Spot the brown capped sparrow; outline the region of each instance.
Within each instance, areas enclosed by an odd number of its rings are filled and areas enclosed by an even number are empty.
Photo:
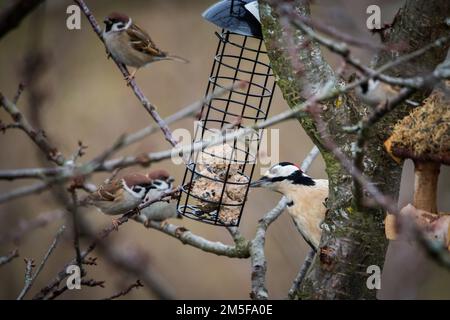
[[[140,213],[132,218],[139,222],[140,222],[147,226],[150,221],[155,221],[164,224],[167,219],[172,218],[179,217],[176,205],[165,200],[160,200],[149,205],[149,206],[143,208],[138,212]],[[164,170],[156,170],[147,175],[152,178],[152,184],[143,202],[143,203],[157,199],[164,193],[172,189],[172,182],[175,180]]]
[[[391,100],[398,95],[400,90],[390,85],[378,80],[370,79],[366,82],[364,82],[355,89],[356,95],[360,98],[362,102],[373,108],[377,107],[381,104],[387,103]],[[418,106],[417,103],[410,100],[406,100],[406,104],[407,103],[413,106]]]
[[[122,215],[138,207],[145,197],[148,191],[152,186],[152,179],[147,175],[135,173],[126,175],[122,178],[118,179],[114,178],[106,181],[94,192],[89,195],[86,200],[86,203],[94,205],[100,211],[108,215]],[[114,226],[117,227],[117,221],[115,218],[113,221]]]
[[[287,162],[282,162],[273,166],[258,180],[250,184],[251,187],[263,187],[282,194],[287,198],[287,212],[291,215],[298,230],[305,240],[314,250],[318,249],[322,231],[321,224],[325,217],[326,212],[325,201],[328,195],[328,180],[322,179],[312,179],[294,164]]]
[[[118,13],[112,13],[104,19],[105,27],[103,33],[103,37],[107,48],[109,52],[115,59],[128,66],[136,68],[127,79],[128,82],[134,78],[138,69],[156,61],[167,60],[171,60],[185,63],[189,62],[185,59],[171,55],[157,48],[155,44],[147,33],[135,24],[133,22],[131,18],[124,14]]]

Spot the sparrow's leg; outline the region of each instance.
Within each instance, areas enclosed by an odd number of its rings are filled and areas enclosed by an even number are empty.
[[[131,82],[135,77],[136,74],[138,70],[137,67],[131,74],[125,77],[126,82],[127,80],[127,85],[129,86]]]
[[[168,222],[169,221],[165,220],[161,222],[160,225],[161,228],[165,227],[168,223]]]
[[[115,218],[115,219],[112,220],[112,223],[114,230],[118,231],[118,228],[120,224],[120,220]]]

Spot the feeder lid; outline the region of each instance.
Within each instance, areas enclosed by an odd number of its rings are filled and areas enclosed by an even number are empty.
[[[222,28],[235,33],[246,36],[251,36],[259,38],[262,38],[261,25],[259,21],[257,6],[258,2],[254,0],[222,0],[207,9],[202,15],[208,21]]]

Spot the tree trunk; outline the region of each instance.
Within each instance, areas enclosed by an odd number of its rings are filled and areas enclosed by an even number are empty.
[[[323,232],[319,251],[305,279],[297,290],[296,297],[303,299],[375,299],[377,291],[366,288],[366,282],[368,277],[367,268],[372,264],[382,268],[388,243],[385,237],[383,221],[386,213],[383,209],[366,207],[358,210],[353,200],[353,185],[351,176],[344,169],[331,153],[324,148],[324,144],[311,118],[306,116],[298,119],[304,129],[321,151],[324,159],[329,180],[330,193],[327,203],[328,213],[323,226]],[[264,37],[273,69],[277,76],[279,86],[286,100],[291,108],[317,92],[326,83],[331,81],[337,86],[343,85],[323,57],[319,46],[316,42],[306,38],[299,29],[292,33],[285,30],[270,0],[260,0],[260,9]],[[388,42],[397,38],[409,40],[407,49],[402,54],[415,50],[448,32],[443,26],[450,0],[433,1],[417,0],[407,2],[396,18],[396,22],[386,37]],[[385,194],[396,199],[399,191],[401,172],[401,167],[392,160],[384,150],[383,143],[389,136],[393,125],[409,111],[406,107],[402,107],[387,116],[369,131],[364,160],[364,175],[368,178]],[[358,123],[366,114],[362,105],[349,94],[327,103],[322,116],[327,125],[327,132],[346,155],[351,158],[352,146],[357,137],[342,130],[344,126]],[[420,71],[430,70],[445,58],[448,47],[430,51],[427,62],[420,59],[421,66]],[[293,2],[299,14],[308,16],[310,12],[308,1],[302,0],[284,0],[275,5]],[[387,57],[396,57],[390,52],[379,56],[378,63],[386,62]],[[289,58],[293,49],[299,61]],[[439,9],[420,9],[418,8],[434,6]],[[302,65],[299,73],[298,63]],[[413,28],[408,28],[411,24],[415,24]]]

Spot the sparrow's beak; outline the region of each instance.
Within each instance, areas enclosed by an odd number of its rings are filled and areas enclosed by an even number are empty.
[[[167,181],[169,182],[167,183],[171,183],[175,181],[175,178],[171,177],[169,177]]]
[[[270,179],[268,177],[264,176],[258,180],[251,183],[250,186],[251,187],[262,187],[266,186],[270,183]]]

